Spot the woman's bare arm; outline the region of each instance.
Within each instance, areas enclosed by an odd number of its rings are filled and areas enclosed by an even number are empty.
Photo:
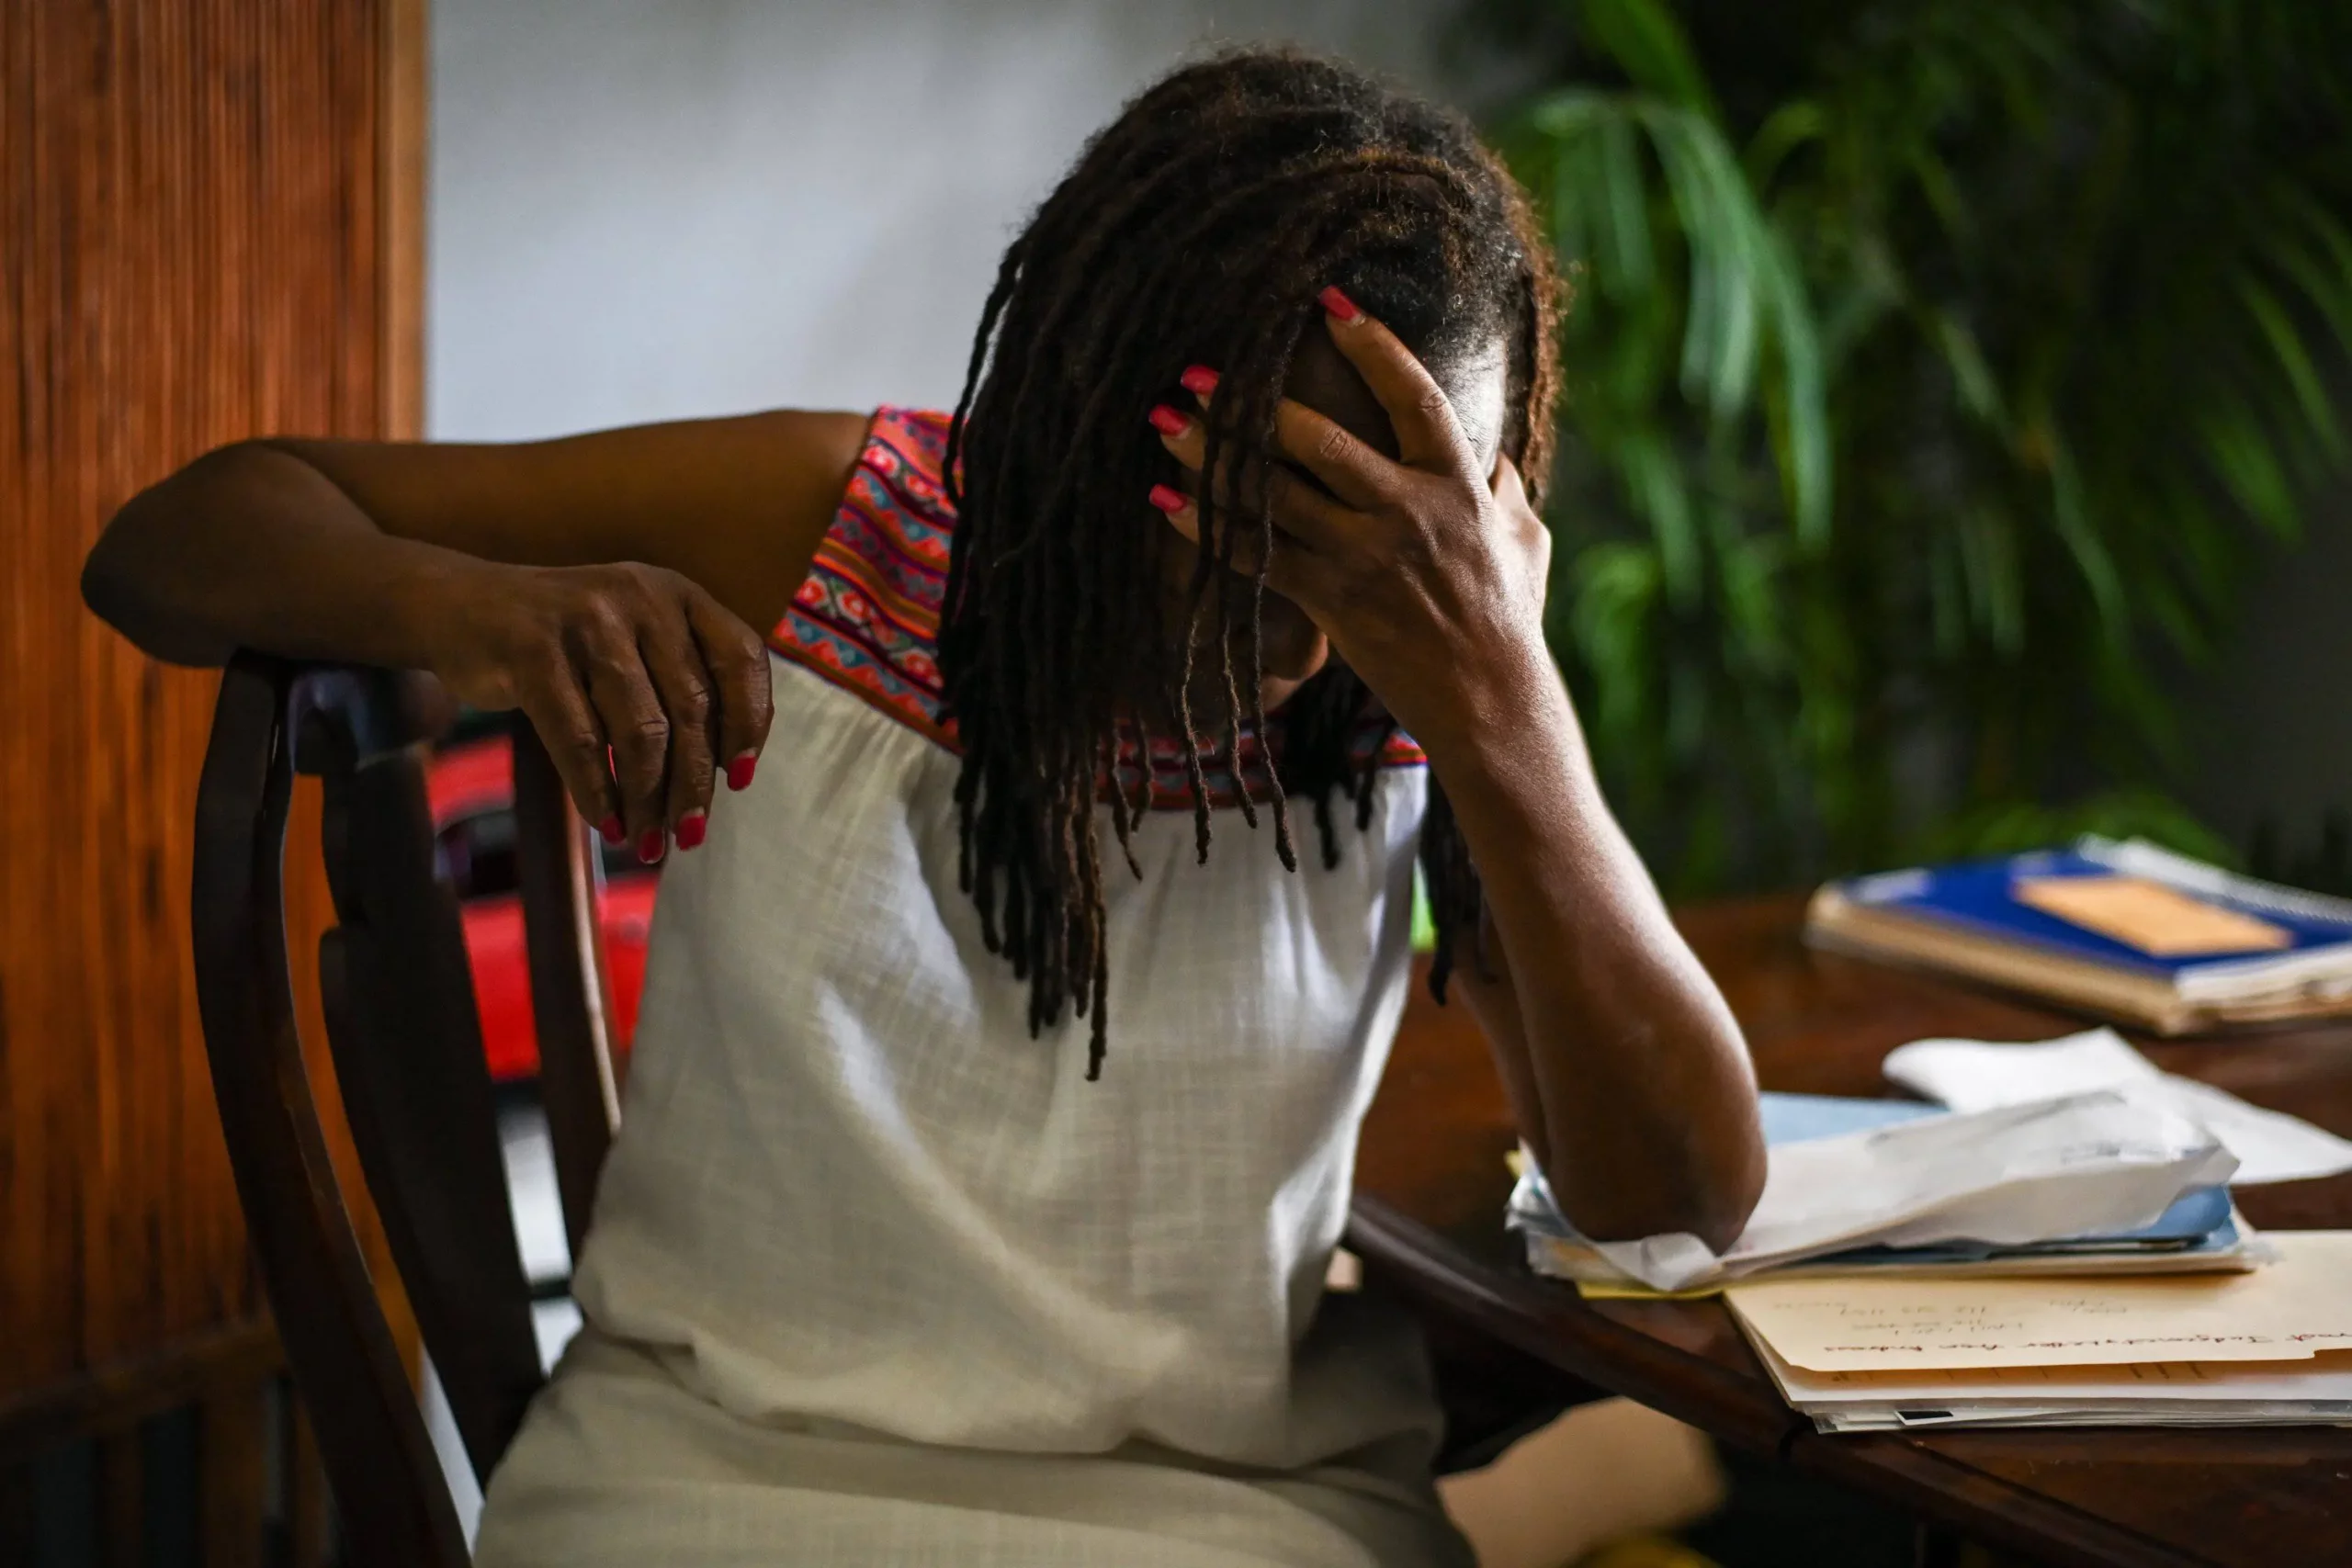
[[[1278,531],[1262,581],[1301,605],[1429,756],[1481,879],[1485,939],[1459,938],[1454,976],[1489,1036],[1517,1117],[1567,1216],[1586,1235],[1608,1241],[1688,1231],[1720,1251],[1739,1235],[1762,1190],[1766,1165],[1753,1072],[1736,1020],[1670,920],[1650,879],[1603,800],[1576,715],[1543,637],[1544,531],[1507,460],[1487,476],[1442,389],[1391,333],[1351,304],[1344,314],[1326,300],[1331,340],[1384,408],[1398,446],[1393,459],[1329,416],[1288,400],[1277,407],[1275,434],[1286,457],[1320,482],[1313,486],[1278,468],[1265,480]],[[1205,456],[1200,420],[1162,434],[1170,452],[1195,473]],[[1198,512],[1182,499],[1160,503],[1179,534],[1198,540]],[[1252,546],[1235,543],[1236,570],[1260,570]]]
[[[862,444],[863,415],[775,412],[740,418],[638,427],[546,442],[485,446],[280,440],[246,442],[211,453],[132,499],[108,525],[84,568],[83,591],[89,606],[148,652],[177,663],[219,664],[240,647],[292,657],[345,660],[434,671],[461,699],[487,708],[523,707],[542,732],[584,815],[657,854],[667,830],[694,843],[719,768],[743,773],[765,739],[768,671],[759,629],[775,625],[807,570]]]

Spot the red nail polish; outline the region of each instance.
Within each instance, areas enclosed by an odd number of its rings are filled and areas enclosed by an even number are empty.
[[[1173,513],[1182,510],[1189,504],[1189,499],[1183,493],[1166,484],[1154,484],[1149,492],[1149,500],[1153,505],[1165,513]]]
[[[707,835],[707,813],[695,811],[688,814],[680,820],[675,830],[676,842],[682,851],[695,849],[704,841]]]
[[[752,779],[757,761],[756,753],[746,751],[727,763],[726,777],[730,790],[739,792],[748,787]]]
[[[1149,423],[1163,434],[1172,437],[1182,434],[1189,427],[1191,422],[1178,411],[1162,404],[1154,406],[1148,416]]]
[[[638,857],[642,863],[650,864],[656,863],[662,858],[666,837],[661,829],[649,829],[639,836],[637,847]]]
[[[626,829],[618,815],[609,815],[598,825],[598,831],[603,840],[609,844],[618,845],[626,840]]]
[[[1354,322],[1363,317],[1363,311],[1336,286],[1324,288],[1317,295],[1318,301],[1332,316],[1343,322]]]
[[[1188,390],[1199,397],[1205,398],[1214,393],[1219,382],[1217,373],[1204,367],[1196,365],[1188,367],[1180,378],[1181,384]]]

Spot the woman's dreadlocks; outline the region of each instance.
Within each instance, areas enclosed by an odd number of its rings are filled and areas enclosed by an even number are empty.
[[[1105,901],[1095,810],[1125,740],[1148,753],[1150,728],[1173,723],[1188,769],[1200,857],[1208,854],[1211,813],[1193,701],[1196,659],[1213,649],[1223,711],[1216,715],[1247,820],[1258,821],[1242,741],[1265,733],[1257,621],[1264,585],[1232,570],[1236,539],[1249,529],[1261,561],[1273,537],[1269,507],[1220,527],[1218,513],[1249,512],[1227,484],[1198,498],[1204,541],[1182,625],[1168,625],[1162,562],[1170,532],[1144,499],[1152,482],[1176,477],[1145,418],[1193,363],[1222,373],[1204,472],[1217,473],[1222,443],[1273,453],[1275,408],[1303,333],[1321,320],[1316,291],[1332,283],[1380,318],[1438,374],[1503,344],[1510,403],[1501,439],[1540,502],[1552,430],[1558,285],[1521,191],[1462,120],[1341,64],[1287,51],[1245,49],[1182,68],[1137,96],[1094,141],[1006,253],[980,322],[947,446],[948,493],[959,508],[939,651],[946,694],[960,732],[961,881],[979,908],[986,942],[1030,984],[1032,1032],[1058,1021],[1065,1004],[1093,1019],[1089,1077],[1099,1074],[1106,1038]],[[1326,865],[1338,862],[1332,795],[1348,799],[1360,829],[1372,820],[1377,756],[1354,743],[1377,705],[1359,679],[1336,664],[1308,682],[1287,705],[1282,747],[1261,778],[1284,865],[1296,867],[1285,793],[1313,801]],[[1481,894],[1448,806],[1433,781],[1419,850],[1439,940],[1431,983],[1441,1000],[1457,938],[1476,938]],[[1114,782],[1106,799],[1122,854],[1141,805]]]

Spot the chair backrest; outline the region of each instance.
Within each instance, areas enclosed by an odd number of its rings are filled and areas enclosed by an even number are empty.
[[[610,1035],[613,1007],[598,914],[604,866],[594,833],[572,808],[560,774],[529,721],[517,712],[512,722],[514,790],[518,865],[531,992],[540,1057],[539,1089],[548,1126],[570,1251],[577,1259],[585,1238],[598,1178],[619,1115],[619,1089]]]
[[[318,959],[331,1053],[365,1180],[474,1471],[487,1478],[542,1381],[460,920],[453,889],[436,878],[422,762],[427,728],[400,678],[381,671],[298,666],[241,654],[225,671],[198,791],[193,898],[198,987],[208,1055],[240,1198],[294,1376],[310,1411],[355,1562],[456,1568],[468,1561],[457,1514],[373,1289],[326,1148],[296,1032],[280,881],[288,805],[295,773],[318,774],[323,785],[322,848],[338,924],[322,938]],[[536,1021],[567,1229],[578,1247],[616,1110],[594,918],[595,861],[527,724],[515,725],[517,830]]]

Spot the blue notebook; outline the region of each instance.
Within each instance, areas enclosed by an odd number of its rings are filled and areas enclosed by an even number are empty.
[[[1845,897],[1860,906],[1929,919],[2107,965],[2169,977],[2202,964],[2270,963],[2286,955],[2352,944],[2352,905],[2335,912],[2333,900],[2273,888],[2215,871],[2212,886],[2180,888],[2202,901],[2254,916],[2289,934],[2292,945],[2252,956],[2243,950],[2161,957],[2023,903],[2013,896],[2014,882],[2020,877],[2108,877],[2145,873],[2118,863],[2093,845],[2089,854],[2083,846],[1859,878],[1837,885]]]
[[[1806,938],[1816,944],[1971,976],[2165,1034],[2245,1023],[2352,1014],[2352,900],[2328,897],[2239,876],[2139,840],[2120,842],[2086,836],[2069,848],[1867,876],[1827,885],[1816,894],[1807,913]],[[2019,899],[2021,879],[2134,879],[2262,923],[2274,946],[2161,955]]]

